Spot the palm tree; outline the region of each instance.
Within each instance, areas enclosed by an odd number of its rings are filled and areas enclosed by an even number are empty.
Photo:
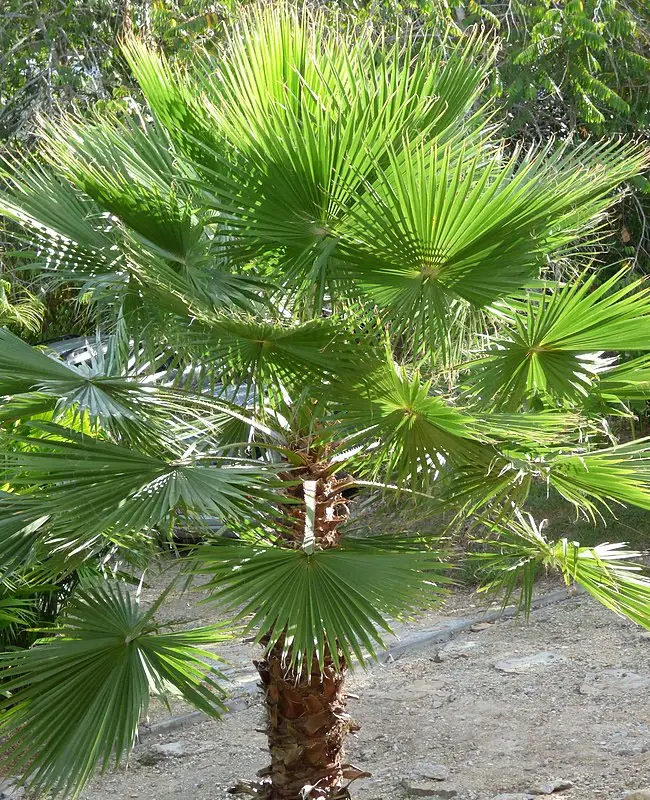
[[[448,537],[472,521],[489,546],[481,555],[486,585],[529,596],[535,572],[542,564],[581,584],[612,609],[650,628],[650,583],[623,545],[584,547],[567,539],[551,543],[522,509],[532,483],[542,482],[597,520],[615,502],[650,508],[650,441],[615,444],[603,420],[650,387],[650,300],[647,287],[615,275],[602,281],[593,265],[616,187],[648,165],[647,153],[633,144],[594,143],[507,153],[491,113],[476,106],[493,54],[488,41],[474,36],[455,46],[356,28],[324,14],[283,9],[247,12],[230,32],[219,57],[179,70],[135,40],[124,51],[149,106],[145,114],[124,120],[106,116],[43,128],[40,154],[8,172],[0,209],[18,228],[31,266],[92,296],[103,332],[87,367],[74,367],[0,330],[0,373],[4,490],[0,497],[0,558],[6,580],[33,564],[45,575],[78,575],[78,588],[35,647],[2,654],[4,703],[0,726],[6,768],[22,771],[35,790],[77,794],[94,770],[126,758],[151,694],[174,690],[209,714],[223,710],[223,688],[211,648],[228,634],[223,627],[171,630],[155,620],[159,604],[144,611],[118,578],[144,567],[177,526],[195,529],[203,540],[185,561],[190,571],[207,577],[207,593],[255,632],[264,653],[257,663],[266,706],[271,765],[258,783],[240,783],[234,791],[279,800],[349,797],[347,785],[362,773],[344,761],[343,740],[353,724],[345,712],[345,673],[380,649],[389,619],[439,600],[448,579],[440,536],[391,531],[356,537],[350,491],[392,493],[402,506],[444,509]],[[231,538],[211,533],[207,517],[219,517]]]

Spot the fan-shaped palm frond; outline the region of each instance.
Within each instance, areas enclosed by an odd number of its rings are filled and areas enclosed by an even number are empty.
[[[353,319],[333,317],[305,322],[264,320],[261,316],[230,316],[215,317],[196,324],[188,331],[181,334],[181,345],[198,354],[201,368],[218,377],[222,385],[232,388],[249,387],[252,399],[257,393],[262,407],[271,390],[280,391],[295,399],[306,386],[311,386],[315,394],[326,390],[327,385],[335,376],[339,378],[362,374],[371,370],[378,360],[370,335],[355,324]]]
[[[639,279],[617,289],[622,273],[597,284],[598,275],[594,274],[579,281],[570,283],[550,294],[544,291],[529,293],[524,304],[508,303],[499,308],[505,326],[492,350],[474,365],[477,370],[474,391],[485,401],[516,408],[523,400],[536,396],[564,399],[588,394],[601,373],[606,382],[611,361],[601,357],[602,351],[631,351],[645,349],[650,333],[650,303],[647,289]]]
[[[31,787],[37,790],[47,789],[59,793],[78,795],[97,765],[106,770],[114,760],[117,765],[126,759],[134,742],[139,721],[148,708],[151,691],[164,697],[170,686],[206,713],[216,717],[223,708],[223,691],[217,682],[222,676],[213,669],[215,654],[200,648],[226,639],[224,628],[214,627],[164,633],[150,611],[145,611],[122,589],[108,585],[80,592],[68,605],[59,625],[30,649],[0,654],[0,664],[3,674],[0,754],[4,767],[24,772]]]
[[[412,488],[427,487],[449,460],[490,460],[491,450],[483,445],[489,438],[476,430],[471,415],[453,406],[449,400],[432,393],[430,382],[423,381],[418,371],[411,372],[398,364],[387,362],[353,385],[338,388],[337,399],[340,404],[339,426],[333,430],[336,435],[346,434],[337,445],[343,456],[350,451],[350,469],[367,477],[410,484]]]
[[[581,454],[566,453],[551,460],[548,475],[549,483],[567,499],[579,508],[587,510],[592,516],[598,509],[597,503],[607,504],[611,502],[633,505],[650,510],[650,439],[645,438],[604,449],[597,449]]]
[[[375,301],[389,310],[391,319],[407,332],[415,325],[423,336],[447,316],[441,315],[450,299],[459,296],[480,307],[514,292],[538,274],[543,257],[556,255],[575,243],[579,235],[593,228],[595,218],[612,202],[609,192],[627,175],[635,174],[645,162],[646,154],[641,149],[598,144],[582,148],[583,163],[564,151],[550,158],[551,148],[521,157],[520,152],[503,161],[475,146],[459,152],[451,147],[422,142],[391,154],[387,168],[377,170],[377,176],[360,201],[342,235],[343,266],[351,280],[358,281]]]
[[[485,576],[484,591],[505,591],[503,601],[505,606],[514,593],[520,591],[520,607],[528,613],[531,606],[535,578],[540,567],[560,571],[568,585],[576,583],[584,588],[595,598],[616,613],[629,618],[650,630],[650,577],[644,574],[642,565],[637,560],[641,554],[630,550],[622,543],[613,544],[605,543],[590,548],[565,539],[550,543],[543,535],[544,523],[538,525],[530,515],[518,514],[505,525],[491,524],[491,531],[496,537],[482,541],[490,549],[473,555]]]
[[[287,663],[300,672],[315,657],[322,666],[328,652],[338,665],[341,656],[351,662],[353,655],[363,664],[364,654],[375,655],[378,646],[383,646],[381,631],[392,632],[385,615],[399,615],[425,606],[438,598],[446,583],[445,568],[438,550],[431,548],[425,540],[385,536],[356,540],[346,537],[340,547],[307,553],[302,549],[280,549],[265,543],[216,544],[203,547],[197,553],[197,571],[211,575],[212,598],[237,612],[238,620],[252,614],[247,626],[257,631],[257,639],[269,647],[281,644]]]
[[[223,518],[255,515],[255,508],[262,508],[274,497],[266,469],[259,462],[231,464],[212,452],[183,457],[167,451],[163,443],[158,443],[158,455],[148,454],[52,424],[33,423],[33,427],[45,433],[45,439],[32,439],[15,436],[15,440],[34,447],[6,453],[4,460],[5,475],[14,487],[26,489],[19,501],[32,518],[50,516],[59,534],[59,546],[72,552],[97,546],[109,540],[146,531],[163,522],[178,508],[187,514],[215,516]]]
[[[107,271],[111,268],[117,268],[115,250],[110,247],[116,243],[110,235],[113,229],[107,214],[103,214],[101,208],[91,203],[52,171],[37,163],[17,160],[8,163],[2,173],[7,188],[0,196],[0,210],[3,215],[19,224],[23,230],[17,232],[19,239],[35,244],[35,256],[43,267],[55,268],[60,264],[67,266],[68,271],[73,274],[78,268],[86,274],[92,269]]]
[[[141,384],[130,382],[119,376],[95,374],[94,370],[75,367],[64,362],[53,353],[49,356],[44,352],[31,347],[5,329],[0,329],[0,386],[5,395],[28,395],[32,409],[37,409],[42,401],[46,407],[45,396],[61,402],[60,407],[70,407],[75,406],[91,415],[106,420],[113,418],[135,418],[139,399],[148,394]],[[96,347],[101,350],[101,342]]]
[[[70,182],[107,212],[113,224],[121,222],[142,238],[146,245],[165,258],[181,262],[189,256],[193,244],[200,237],[200,226],[193,220],[191,195],[180,183],[173,187],[174,176],[173,157],[169,149],[169,142],[159,127],[147,126],[143,129],[133,122],[120,123],[100,122],[93,124],[68,119],[64,125],[50,128],[46,140],[48,158]]]
[[[45,310],[43,303],[35,296],[25,291],[19,292],[18,294],[12,293],[12,284],[5,280],[0,280],[0,324],[13,324],[32,333],[37,333],[41,327]]]

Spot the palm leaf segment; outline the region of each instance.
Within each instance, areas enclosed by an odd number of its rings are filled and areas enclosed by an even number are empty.
[[[641,279],[619,287],[622,273],[598,283],[596,274],[568,284],[551,294],[541,291],[530,292],[523,302],[506,301],[494,309],[504,326],[492,350],[474,364],[475,376],[473,391],[485,402],[516,409],[524,401],[534,398],[575,402],[599,391],[598,380],[602,380],[602,393],[613,395],[616,390],[621,390],[621,396],[635,392],[633,378],[638,393],[643,374],[646,358],[614,368],[615,359],[603,357],[603,351],[610,353],[637,351],[647,348],[650,332],[650,292]]]
[[[77,796],[97,765],[104,769],[124,761],[132,748],[141,716],[148,709],[151,691],[164,697],[171,686],[206,713],[216,717],[224,708],[223,693],[217,682],[222,676],[213,669],[215,655],[203,648],[227,638],[222,628],[215,627],[164,633],[149,611],[143,611],[133,599],[119,588],[109,585],[80,592],[67,608],[59,626],[31,649],[0,654],[0,664],[4,673],[1,727],[3,760],[11,769],[25,773],[32,788]]]
[[[604,543],[593,547],[585,547],[565,539],[550,543],[543,535],[544,522],[539,526],[530,515],[517,514],[506,526],[491,524],[490,528],[495,538],[482,541],[489,548],[487,552],[476,554],[475,558],[485,576],[484,591],[505,591],[503,603],[507,604],[514,592],[521,586],[520,605],[529,612],[536,575],[540,566],[561,572],[567,584],[577,583],[599,601],[619,615],[625,616],[646,628],[650,628],[650,580],[637,560],[641,554],[627,549],[625,545]]]

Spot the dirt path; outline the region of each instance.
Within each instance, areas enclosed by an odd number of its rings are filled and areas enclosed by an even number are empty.
[[[570,800],[620,800],[629,789],[650,788],[650,640],[636,626],[611,614],[584,596],[535,612],[530,624],[515,620],[501,621],[481,631],[460,634],[450,644],[430,646],[415,654],[352,676],[349,690],[361,697],[350,701],[350,711],[363,728],[349,743],[350,761],[372,772],[374,778],[358,783],[354,795],[361,800],[400,800],[409,796],[405,784],[426,782],[432,792],[438,786],[442,797],[456,797],[460,800],[490,800],[501,794],[524,800],[526,789],[554,778],[571,782],[574,788],[552,795]],[[159,800],[224,800],[235,778],[251,776],[266,763],[263,735],[255,730],[261,725],[261,705],[255,698],[248,707],[219,722],[206,721],[162,736],[147,736],[136,749],[129,770],[100,777],[84,795],[85,800],[107,800],[114,797]],[[432,764],[447,767],[450,776],[444,781],[426,781]],[[537,657],[534,667],[516,660],[543,652],[553,654]],[[161,755],[158,746],[167,744],[180,754]]]

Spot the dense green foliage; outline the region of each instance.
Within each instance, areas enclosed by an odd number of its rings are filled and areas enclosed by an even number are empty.
[[[644,0],[528,0],[505,3],[498,0],[434,0],[392,4],[381,0],[369,3],[340,3],[342,10],[360,20],[379,19],[390,27],[412,23],[425,34],[458,36],[474,26],[490,32],[500,44],[498,60],[490,80],[490,91],[503,101],[511,115],[510,128],[515,135],[525,128],[531,136],[565,135],[579,125],[590,131],[631,133],[647,131],[650,120],[650,10]],[[119,40],[133,31],[164,49],[174,59],[186,60],[198,47],[215,48],[237,6],[236,2],[215,4],[205,0],[72,0],[34,4],[19,0],[8,0],[0,30],[0,137],[29,135],[38,114],[50,115],[73,104],[83,109],[99,102],[117,107],[132,91],[135,85],[119,49]]]
[[[493,0],[418,0],[398,3],[381,0],[365,3],[340,1],[339,10],[361,25],[366,19],[379,20],[390,29],[413,25],[418,34],[456,40],[479,28],[500,45],[482,96],[493,98],[508,120],[508,131],[514,139],[545,141],[554,136],[579,140],[590,134],[619,133],[648,138],[650,92],[650,11],[645,0],[547,0],[500,2]],[[240,4],[232,0],[217,4],[204,0],[49,0],[36,4],[22,0],[8,0],[0,28],[0,140],[9,140],[11,150],[32,146],[40,114],[51,119],[68,109],[101,109],[121,115],[133,115],[143,99],[118,43],[132,32],[163,49],[172,61],[186,62],[200,47],[215,51]],[[650,207],[648,179],[640,174],[633,179],[635,189],[619,207],[619,219],[611,225],[617,244],[608,257],[611,264],[623,260],[644,273],[650,268]],[[32,341],[50,340],[68,333],[93,333],[85,307],[73,305],[66,290],[40,287],[44,307],[42,331],[31,333]],[[9,296],[14,306],[21,303],[31,290],[29,273],[10,274],[14,294]],[[0,272],[14,273],[14,261],[0,241]]]
[[[36,3],[19,0],[6,0],[0,25],[0,139],[15,136],[29,140],[39,115],[50,116],[73,106],[83,109],[100,106],[109,109],[129,109],[127,99],[133,83],[119,47],[119,41],[132,32],[163,46],[180,58],[186,57],[194,49],[221,35],[224,17],[228,17],[228,5],[215,5],[203,0],[157,0],[153,3],[146,0],[48,0]]]
[[[3,492],[0,496],[0,561],[8,587],[38,569],[40,580],[74,584],[57,621],[33,647],[0,656],[7,673],[5,711],[0,723],[7,765],[30,766],[29,783],[40,789],[77,792],[94,769],[125,757],[152,691],[175,690],[210,714],[223,708],[220,685],[200,647],[221,641],[223,630],[199,628],[170,634],[117,583],[138,576],[179,525],[203,539],[187,561],[190,572],[208,576],[205,592],[253,630],[267,657],[275,653],[294,682],[375,655],[391,618],[438,600],[445,587],[446,541],[466,537],[469,527],[482,542],[479,573],[486,586],[528,600],[540,565],[584,587],[605,605],[650,629],[650,580],[625,545],[580,545],[564,533],[552,541],[524,508],[533,486],[542,486],[597,524],[619,503],[650,510],[650,440],[616,441],[605,420],[630,415],[629,404],[650,393],[650,288],[619,273],[603,276],[596,260],[621,188],[649,166],[649,152],[637,143],[614,141],[513,143],[481,100],[498,52],[489,32],[445,39],[414,29],[385,31],[318,12],[257,10],[237,18],[213,57],[171,62],[141,38],[129,38],[123,52],[147,110],[126,115],[107,107],[41,125],[36,150],[10,162],[0,202],[15,260],[28,265],[38,284],[55,281],[82,296],[103,330],[90,361],[78,368],[0,328],[0,438]],[[348,491],[394,493],[405,506],[443,509],[448,524],[433,533],[391,531],[368,537],[349,513]],[[341,753],[306,775],[299,724],[281,768],[258,791],[267,798],[341,797]],[[205,519],[217,517],[239,538],[225,540],[210,530]],[[289,774],[305,782],[288,795],[280,782]]]

